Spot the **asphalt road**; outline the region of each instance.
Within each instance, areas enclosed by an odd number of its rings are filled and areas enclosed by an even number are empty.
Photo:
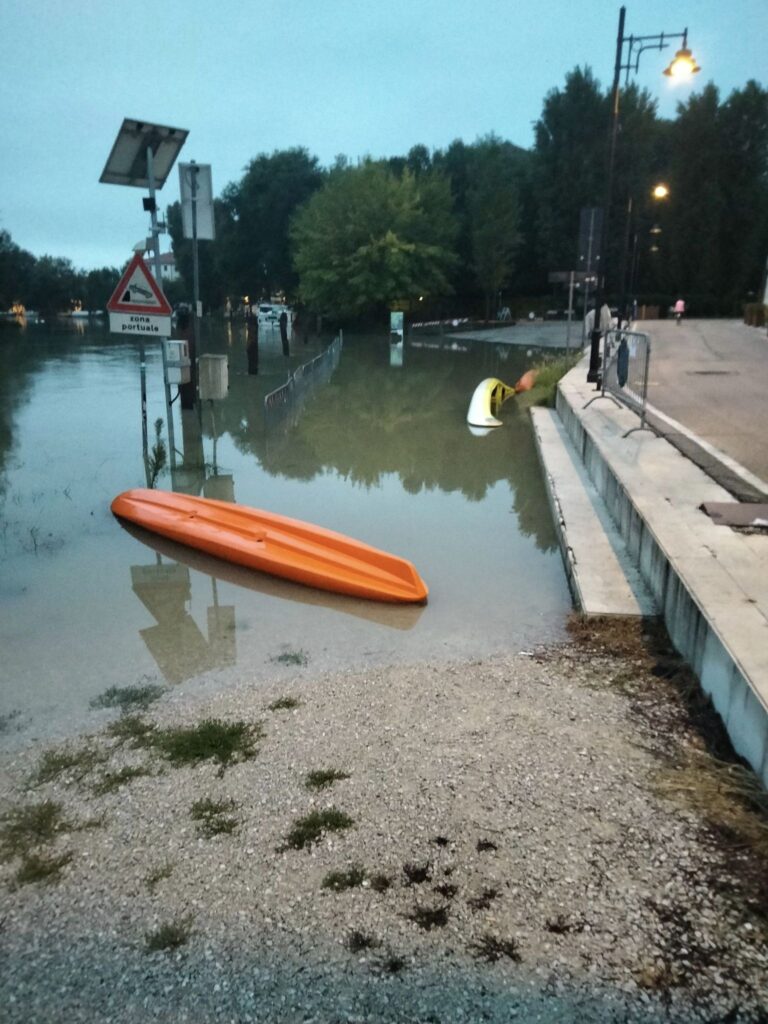
[[[761,481],[768,482],[768,335],[764,329],[751,328],[735,320],[685,320],[678,327],[673,320],[639,322],[635,329],[649,332],[652,346],[648,400],[649,404],[703,441],[703,454],[723,464],[724,470],[728,469],[727,460],[718,460],[715,454],[706,450],[710,446],[736,462]],[[668,439],[684,449],[692,442],[686,433],[658,417],[657,424]],[[745,497],[759,497],[759,486],[755,486],[757,494],[744,493]]]

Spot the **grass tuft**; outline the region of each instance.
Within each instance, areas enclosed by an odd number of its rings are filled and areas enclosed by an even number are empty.
[[[130,742],[133,747],[147,747],[152,744],[155,726],[137,715],[123,715],[116,721],[108,725],[106,729],[107,734],[122,743]]]
[[[309,659],[307,653],[302,649],[294,651],[285,651],[278,655],[271,658],[272,661],[285,665],[307,666]]]
[[[319,842],[324,833],[344,830],[350,828],[354,823],[352,818],[335,808],[331,807],[321,811],[315,811],[296,821],[286,837],[286,847],[296,849],[303,849]]]
[[[410,920],[423,930],[430,931],[435,928],[446,926],[448,919],[448,907],[444,906],[435,908],[429,908],[416,906],[410,914],[403,915]]]
[[[345,945],[350,952],[355,953],[361,952],[367,949],[379,948],[382,944],[381,940],[370,934],[359,930],[353,930],[347,937],[345,941]]]
[[[468,906],[474,911],[488,909],[499,894],[498,890],[494,888],[485,888],[479,896],[469,898],[467,901]]]
[[[237,818],[226,813],[233,810],[237,807],[234,800],[213,801],[207,798],[196,801],[191,807],[191,817],[199,823],[197,832],[207,838],[211,838],[216,835],[223,834],[230,834],[241,824]]]
[[[108,794],[117,790],[132,780],[137,777],[151,775],[147,769],[136,766],[126,766],[114,772],[107,772],[92,788],[95,795],[99,796]]]
[[[93,770],[95,766],[106,761],[108,755],[88,745],[80,747],[67,746],[57,749],[51,749],[44,752],[40,760],[36,773],[31,781],[36,785],[44,784],[58,779],[64,775],[69,775],[76,781],[80,781]]]
[[[291,697],[280,698],[268,705],[268,710],[275,712],[281,710],[292,710],[301,706],[302,702],[295,698]]]
[[[310,789],[321,789],[329,787],[336,781],[346,780],[350,777],[349,773],[333,769],[323,769],[312,771],[308,773],[305,779],[305,786]]]
[[[382,873],[377,873],[370,877],[370,886],[372,890],[378,893],[386,892],[391,886],[392,883],[390,878],[386,875]]]
[[[427,862],[423,864],[404,863],[403,867],[403,871],[406,877],[406,885],[410,886],[423,883],[431,879],[431,865]]]
[[[495,962],[504,957],[517,963],[521,962],[518,942],[514,939],[501,939],[488,933],[469,946],[476,958],[483,959],[489,962]]]
[[[27,853],[31,847],[49,842],[60,832],[70,827],[61,818],[61,804],[48,800],[41,803],[25,805],[14,809],[1,818],[2,826],[0,830],[0,855],[4,859]]]
[[[111,687],[95,698],[91,700],[90,705],[93,709],[112,708],[119,708],[124,711],[138,709],[146,709],[151,704],[159,699],[164,694],[164,687],[157,685],[143,685],[145,686]]]
[[[145,881],[148,889],[153,893],[157,884],[161,881],[170,877],[173,871],[174,865],[169,860],[165,864],[161,865],[156,868],[146,876]]]
[[[194,726],[167,729],[155,732],[152,743],[174,766],[196,763],[205,760],[216,760],[224,768],[236,759],[245,760],[256,755],[256,742],[263,736],[260,723],[250,724],[243,721],[229,723],[213,719],[207,719]]]
[[[360,864],[353,864],[348,870],[329,872],[324,878],[322,882],[322,888],[330,889],[337,892],[361,886],[367,877],[365,869]]]
[[[190,918],[186,917],[176,921],[164,923],[153,931],[145,933],[145,952],[153,952],[171,950],[179,947],[187,942],[191,934],[191,923]]]
[[[57,881],[63,868],[72,860],[73,854],[69,852],[56,856],[44,853],[27,853],[22,856],[22,863],[15,875],[16,881],[20,884],[28,884],[40,882],[47,884]]]

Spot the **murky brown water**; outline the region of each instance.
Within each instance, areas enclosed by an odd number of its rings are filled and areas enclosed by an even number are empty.
[[[174,405],[175,464],[159,477],[158,487],[235,500],[324,525],[411,559],[431,589],[427,608],[393,607],[330,595],[242,570],[121,527],[108,510],[111,499],[123,489],[145,485],[137,347],[98,328],[4,330],[0,338],[0,721],[1,742],[17,744],[34,735],[61,735],[89,719],[89,701],[109,687],[156,681],[170,685],[225,686],[284,673],[310,673],[373,662],[473,656],[500,649],[519,650],[560,636],[570,604],[528,419],[507,403],[503,427],[485,437],[472,436],[464,420],[475,384],[488,375],[513,382],[532,361],[523,348],[430,337],[406,343],[402,366],[391,366],[388,337],[347,336],[337,364],[309,376],[296,406],[265,422],[264,396],[330,343],[293,344],[289,361],[276,338],[263,337],[258,376],[249,375],[243,329],[216,326],[208,328],[203,350],[228,355],[230,388],[226,400],[204,406],[201,418]],[[159,350],[147,344],[147,379],[150,445],[155,418],[166,418]],[[284,667],[279,657],[303,652],[307,667]]]

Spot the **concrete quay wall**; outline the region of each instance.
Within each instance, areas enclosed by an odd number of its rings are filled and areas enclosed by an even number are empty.
[[[768,787],[768,538],[743,536],[715,524],[698,508],[703,501],[729,501],[731,496],[666,441],[647,430],[624,434],[639,423],[637,415],[605,398],[590,402],[597,394],[585,380],[586,364],[582,362],[559,382],[556,407],[567,432],[653,596],[675,647],[691,666],[722,719],[736,751],[747,760]]]

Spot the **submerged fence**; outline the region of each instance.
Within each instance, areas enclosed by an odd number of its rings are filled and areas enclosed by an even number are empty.
[[[265,396],[264,401],[265,426],[268,433],[293,426],[297,423],[304,405],[309,395],[320,385],[328,382],[339,362],[343,345],[343,335],[341,331],[326,350],[308,362],[300,366],[288,376],[288,380],[281,386]]]
[[[603,344],[603,365],[600,397],[607,396],[629,408],[640,416],[640,426],[626,432],[647,428],[646,420],[647,398],[651,357],[651,346],[649,334],[622,330],[610,330],[605,333]],[[596,399],[591,399],[588,405]]]

